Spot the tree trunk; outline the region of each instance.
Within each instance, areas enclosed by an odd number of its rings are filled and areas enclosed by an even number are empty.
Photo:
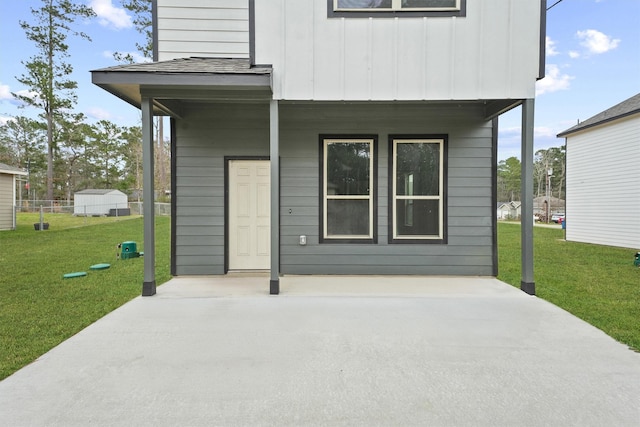
[[[47,145],[48,149],[47,154],[47,191],[46,200],[54,200],[53,189],[53,177],[54,173],[53,168],[54,145],[53,136],[53,115],[50,111],[47,114]]]

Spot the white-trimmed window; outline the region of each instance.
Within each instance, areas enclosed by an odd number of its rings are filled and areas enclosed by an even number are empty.
[[[436,12],[461,11],[461,0],[333,0],[334,12],[341,12],[360,11],[365,10],[369,11],[390,12],[415,11],[432,11]]]
[[[445,137],[430,137],[420,138],[398,137],[390,137],[391,167],[392,171],[391,180],[390,202],[391,206],[391,223],[392,241],[399,242],[419,241],[426,242],[444,242],[445,236]]]
[[[322,205],[321,230],[321,237],[322,241],[362,242],[367,240],[373,242],[375,238],[375,189],[374,185],[376,165],[375,158],[376,137],[321,137],[321,160],[322,178],[321,201]]]

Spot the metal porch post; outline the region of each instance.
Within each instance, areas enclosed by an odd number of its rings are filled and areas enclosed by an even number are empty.
[[[271,231],[270,274],[270,294],[275,295],[279,294],[279,260],[280,256],[279,247],[279,185],[280,187],[279,176],[279,105],[277,100],[270,100],[270,175],[270,201]]]
[[[535,295],[534,268],[533,239],[533,171],[534,150],[533,147],[534,143],[533,139],[534,123],[534,99],[525,99],[522,105],[522,126],[521,149],[521,198],[522,202],[521,221],[521,267],[522,271],[521,282],[521,290],[531,295]]]
[[[155,226],[154,228],[155,215],[154,202],[155,204],[154,183],[154,156],[153,133],[153,98],[143,97],[141,102],[142,118],[143,171],[143,207],[144,229],[144,279],[142,291],[142,296],[150,296],[155,295],[156,291],[155,270]]]

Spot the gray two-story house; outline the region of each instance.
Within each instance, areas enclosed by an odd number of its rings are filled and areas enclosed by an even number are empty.
[[[118,66],[91,72],[94,83],[142,110],[144,149],[145,274],[143,295],[155,294],[153,206],[153,163],[152,120],[155,115],[171,116],[172,178],[172,275],[222,275],[231,271],[270,270],[270,293],[279,293],[279,277],[288,274],[387,274],[496,276],[497,272],[496,213],[497,116],[510,109],[523,105],[523,190],[533,186],[530,166],[533,156],[533,102],[536,80],[543,76],[545,1],[537,0],[154,0],[155,59],[152,63]],[[523,289],[533,294],[531,224],[523,220]],[[532,217],[532,205],[524,202],[522,215]]]

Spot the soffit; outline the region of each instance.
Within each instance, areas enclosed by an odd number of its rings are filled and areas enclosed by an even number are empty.
[[[271,99],[271,66],[251,66],[249,59],[207,58],[183,58],[161,62],[121,65],[92,71],[92,82],[98,86],[140,109],[142,96],[154,98],[154,114],[179,116],[180,105],[182,101],[266,101]]]

